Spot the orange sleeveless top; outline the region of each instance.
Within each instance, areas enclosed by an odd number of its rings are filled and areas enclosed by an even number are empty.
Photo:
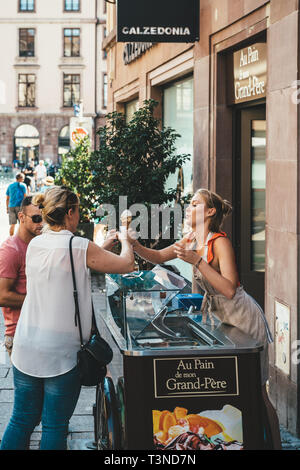
[[[208,240],[207,261],[207,262],[209,265],[212,261],[214,257],[213,248],[213,244],[216,239],[222,237],[226,237],[227,239],[227,235],[225,232],[221,232],[219,233],[214,233],[212,237]]]
[[[225,232],[221,232],[219,233],[214,233],[212,237],[208,240],[207,247],[208,245],[207,256],[207,263],[210,264],[214,257],[213,250],[213,243],[217,238],[222,237],[227,237],[226,233]],[[194,243],[194,248],[193,248],[196,252],[200,254],[200,250],[197,250],[196,243],[196,241],[192,234],[188,234],[182,241],[186,244],[190,243]]]
[[[227,234],[224,232],[220,232],[218,233],[214,233],[212,237],[208,240],[207,245],[207,262],[209,265],[212,261],[214,257],[213,249],[213,245],[215,240],[221,237],[226,237],[227,239]],[[194,239],[191,235],[189,233],[185,239],[185,243],[191,243],[195,240]],[[195,251],[200,254],[200,250],[198,250],[196,249]],[[240,286],[240,282],[238,282],[238,286]]]

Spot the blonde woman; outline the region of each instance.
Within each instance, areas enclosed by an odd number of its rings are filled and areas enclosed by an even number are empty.
[[[162,250],[155,250],[144,247],[136,240],[132,240],[134,251],[143,258],[155,264],[163,263],[177,257],[194,266],[196,281],[205,293],[202,309],[204,315],[213,313],[222,322],[237,327],[245,333],[256,339],[264,345],[264,350],[261,354],[262,392],[269,421],[269,430],[272,436],[274,449],[280,449],[281,445],[278,420],[276,413],[268,397],[266,389],[266,383],[268,379],[268,343],[272,342],[271,336],[264,313],[258,304],[243,288],[240,284],[232,245],[225,233],[220,230],[225,217],[231,213],[231,205],[215,193],[206,189],[200,189],[194,194],[187,212],[187,223],[191,229],[190,233],[180,241]]]
[[[27,449],[32,431],[41,418],[42,426],[41,450],[66,450],[68,424],[76,405],[80,390],[80,382],[76,362],[77,351],[80,347],[78,326],[74,323],[74,304],[72,279],[69,254],[69,240],[76,230],[79,220],[79,201],[77,195],[66,188],[54,187],[43,194],[35,196],[32,202],[41,208],[44,221],[47,225],[44,233],[29,243],[26,260],[27,292],[16,330],[12,358],[15,391],[13,412],[1,443],[1,449]],[[81,318],[83,337],[85,341],[89,340],[92,318],[91,287],[89,268],[104,273],[127,273],[134,269],[134,258],[131,245],[125,238],[121,238],[122,249],[120,256],[111,253],[84,238],[75,237],[73,241],[73,253]],[[111,238],[106,248],[114,242]]]

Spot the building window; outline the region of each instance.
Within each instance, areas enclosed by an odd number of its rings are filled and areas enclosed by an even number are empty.
[[[64,3],[64,7],[65,11],[80,11],[80,0],[65,0]]]
[[[19,56],[22,57],[33,57],[34,55],[34,44],[35,30],[33,29],[26,29],[23,28],[19,29]]]
[[[63,105],[65,107],[72,107],[76,104],[79,104],[80,98],[80,75],[78,74],[64,74],[64,78]]]
[[[107,108],[108,96],[108,78],[107,73],[103,73],[103,108]]]
[[[104,25],[103,30],[103,37],[102,41],[104,41],[107,36],[107,29]],[[103,51],[102,57],[104,60],[107,59],[107,52],[104,48]]]
[[[72,29],[64,29],[64,56],[67,57],[79,57],[80,55],[80,29],[70,28]]]
[[[27,11],[31,11],[29,12],[35,11],[35,1],[33,0],[19,0],[19,11],[22,12]]]
[[[18,106],[21,107],[34,107],[35,105],[35,75],[33,74],[19,74],[18,79]]]
[[[133,117],[135,112],[139,109],[139,99],[137,98],[133,100],[125,103],[124,108],[126,120],[126,123],[129,123]]]
[[[193,109],[194,94],[193,90],[194,84],[193,77],[188,77],[166,86],[163,90],[163,123],[164,127],[171,127],[175,129],[181,137],[176,140],[176,151],[179,153],[187,153],[193,156]],[[178,194],[186,196],[193,192],[193,162],[192,158],[185,162],[181,172],[170,175],[166,183],[167,189],[175,189],[177,186]]]

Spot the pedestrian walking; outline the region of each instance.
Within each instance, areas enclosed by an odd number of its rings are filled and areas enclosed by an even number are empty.
[[[132,239],[134,250],[138,255],[153,263],[163,263],[177,257],[194,266],[195,270],[195,278],[200,287],[205,293],[201,309],[204,316],[213,314],[222,322],[237,327],[245,333],[253,337],[264,345],[264,349],[261,354],[262,394],[267,416],[267,428],[273,442],[274,449],[281,449],[279,425],[277,415],[268,397],[266,389],[266,383],[268,379],[268,343],[273,340],[263,311],[253,298],[245,292],[239,281],[234,253],[231,243],[225,233],[220,230],[225,217],[231,212],[231,205],[217,194],[205,189],[201,189],[196,192],[186,213],[186,221],[191,230],[181,241],[161,250],[155,250],[144,247],[136,240]]]
[[[41,207],[44,221],[48,225],[41,236],[34,238],[29,245],[26,258],[27,293],[17,325],[12,356],[15,391],[13,412],[1,443],[1,449],[28,449],[31,434],[40,417],[42,425],[41,450],[65,450],[67,445],[68,424],[76,405],[81,387],[79,373],[77,366],[77,352],[80,348],[80,338],[78,326],[74,320],[75,307],[74,302],[72,276],[69,252],[69,242],[79,223],[79,201],[77,195],[65,188],[53,187],[44,193],[35,196],[33,202]],[[133,250],[125,235],[121,240],[122,247],[120,255],[113,254],[85,238],[75,237],[73,241],[73,255],[81,319],[82,332],[84,341],[89,339],[92,323],[92,311],[90,269],[101,272],[118,273],[126,273],[133,270],[134,262]]]
[[[40,160],[38,165],[35,167],[36,179],[36,188],[38,192],[43,183],[43,180],[46,178],[47,174],[47,170],[45,164],[43,160]]]
[[[9,216],[9,235],[12,236],[14,235],[15,227],[18,221],[18,215],[23,198],[27,195],[27,188],[24,183],[25,177],[23,173],[16,173],[16,181],[8,186],[6,193],[6,201],[7,213]]]
[[[20,225],[17,233],[3,242],[0,248],[0,305],[2,308],[6,330],[5,333],[4,344],[9,355],[11,354],[16,326],[20,315],[20,311],[26,294],[26,285],[25,262],[27,248],[29,243],[35,236],[40,235],[42,228],[42,219],[40,209],[32,204],[32,196],[27,196],[22,200],[20,211],[18,215],[20,221]]]

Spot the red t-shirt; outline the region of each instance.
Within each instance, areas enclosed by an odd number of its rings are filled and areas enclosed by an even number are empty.
[[[15,280],[14,291],[20,294],[26,294],[26,284],[25,263],[28,244],[21,240],[18,235],[14,235],[3,242],[0,248],[0,278],[13,279]],[[17,323],[20,313],[20,309],[13,309],[6,307],[2,307],[5,326],[6,326],[5,335],[14,336]]]

